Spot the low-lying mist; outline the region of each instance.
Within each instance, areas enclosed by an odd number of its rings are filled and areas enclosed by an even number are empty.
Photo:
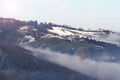
[[[112,33],[107,36],[108,37],[103,38],[101,37],[97,39],[103,41],[110,43],[117,44],[119,47],[120,45],[120,33]]]
[[[102,80],[120,80],[120,64],[118,63],[109,62],[105,62],[97,61],[98,62],[88,59],[81,59],[80,57],[71,55],[65,54],[58,52],[54,52],[48,49],[37,48],[25,47],[27,49],[33,52],[33,55],[37,57],[37,58],[41,58],[47,60],[51,62],[59,65],[70,69],[76,71],[85,75],[90,76],[97,79]]]

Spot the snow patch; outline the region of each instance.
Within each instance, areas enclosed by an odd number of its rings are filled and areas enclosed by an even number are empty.
[[[67,39],[71,39],[70,40],[75,38],[76,35],[78,38],[83,38],[81,37],[86,38],[93,39],[99,41],[108,42],[106,43],[111,43],[115,44],[120,45],[120,35],[119,37],[120,34],[110,32],[112,33],[108,34],[107,34],[103,31],[89,31],[83,30],[85,31],[75,30],[71,29],[62,27],[51,27],[54,29],[48,29],[49,32],[52,33],[58,34],[60,37],[67,37]],[[52,38],[54,36],[53,34]]]
[[[61,27],[51,27],[54,29],[48,29],[49,32],[59,34],[61,36],[74,35],[72,32],[68,31]]]
[[[19,30],[21,31],[24,31],[29,29],[28,26],[22,26],[22,28],[21,26]]]
[[[97,32],[90,32],[77,30],[67,29],[69,28],[56,27],[51,27],[54,29],[48,29],[49,32],[57,34],[61,36],[70,36],[74,35],[72,36],[76,35],[80,37],[84,37],[84,38],[88,37],[91,38],[99,36],[94,34],[97,34]]]
[[[63,37],[51,34],[47,34],[43,36],[40,37],[43,38],[54,38],[54,37],[63,39]]]
[[[35,42],[35,38],[30,35],[26,35],[25,38],[30,41],[27,42],[32,43],[30,42]]]

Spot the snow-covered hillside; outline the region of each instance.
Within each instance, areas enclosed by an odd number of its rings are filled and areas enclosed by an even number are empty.
[[[45,38],[51,38],[55,37],[65,39],[63,38],[70,40],[72,40],[76,38],[87,38],[92,39],[97,41],[108,42],[106,43],[111,43],[115,44],[120,45],[120,33],[114,32],[107,30],[83,30],[75,29],[64,27],[54,26],[50,26],[50,28],[46,28],[47,33],[43,33],[43,31],[39,31],[39,30],[32,26],[33,27],[29,26],[21,26],[18,31],[19,32],[22,34],[24,34],[24,38],[23,36],[22,41],[24,41],[24,39],[30,42],[34,42],[36,40],[35,36],[33,36],[34,33],[37,34],[38,37]],[[31,37],[26,37],[26,36],[30,36]],[[41,35],[39,34],[43,34]],[[33,39],[34,37],[34,41]],[[19,40],[21,40],[20,38]]]
[[[74,35],[75,38],[76,36],[80,38],[83,38],[81,37],[85,38],[94,39],[94,40],[106,42],[120,45],[120,35],[119,37],[120,34],[118,33],[113,32],[109,31],[98,30],[94,31],[90,30],[82,30],[84,31],[80,30],[75,30],[67,28],[61,27],[52,27],[52,29],[48,29],[49,32],[55,34],[56,34],[61,37],[66,37],[64,36],[68,37],[69,36],[68,40],[71,36],[72,39]],[[50,36],[53,37],[53,35]]]

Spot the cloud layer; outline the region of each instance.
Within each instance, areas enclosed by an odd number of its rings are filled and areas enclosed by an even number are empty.
[[[83,60],[76,56],[74,56],[70,55],[57,52],[53,52],[48,49],[45,50],[40,48],[35,49],[28,47],[25,48],[31,50],[36,57],[45,59],[51,62],[59,65],[73,70],[81,73],[85,75],[89,76],[102,80],[120,80],[120,64],[116,63],[108,62],[96,62],[89,59],[87,59]]]

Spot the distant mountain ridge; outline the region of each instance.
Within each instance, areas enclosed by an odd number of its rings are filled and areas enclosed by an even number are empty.
[[[100,60],[98,59],[105,55],[103,54],[106,53],[106,55],[110,55],[108,56],[110,57],[104,60],[118,61],[119,58],[118,53],[120,52],[119,50],[120,36],[119,38],[120,33],[109,31],[111,30],[106,30],[102,29],[98,30],[85,30],[81,28],[77,29],[66,25],[59,25],[51,23],[39,23],[36,21],[22,21],[9,18],[0,18],[0,42],[8,42],[14,44],[25,45],[29,45],[35,47],[49,48],[54,51],[59,51],[63,53],[67,53],[75,55],[80,55],[80,56],[84,54],[84,57],[92,57],[96,59],[94,60]],[[111,57],[114,55],[115,59]],[[3,22],[5,21],[6,23]]]
[[[50,49],[51,51],[60,52],[63,54],[68,54],[72,56],[77,56],[81,58],[82,59],[89,59],[94,62],[98,61],[115,62],[120,63],[120,54],[119,56],[120,50],[120,33],[102,29],[98,30],[85,30],[82,28],[74,28],[70,26],[64,25],[59,25],[52,23],[39,23],[36,21],[22,21],[10,18],[0,18],[0,80],[11,80],[9,79],[16,80],[97,80],[95,79],[90,77],[61,66],[40,58],[35,57],[31,51],[25,49],[24,46],[29,46],[33,48],[35,48]],[[4,77],[9,77],[7,78]]]
[[[15,34],[18,35],[20,34],[20,36],[27,36],[22,34],[27,34],[32,36],[36,39],[38,39],[40,37],[46,37],[44,36],[53,37],[61,37],[63,38],[68,37],[68,39],[72,38],[71,39],[75,37],[76,39],[76,37],[81,38],[87,38],[91,39],[100,40],[100,37],[104,42],[104,38],[108,37],[109,35],[115,33],[109,30],[99,29],[101,30],[85,30],[81,28],[77,29],[78,28],[74,28],[66,25],[59,25],[51,23],[39,23],[36,21],[23,21],[17,20],[10,18],[0,18],[0,28],[1,36],[6,37],[4,36],[3,35],[6,35],[1,33],[12,33],[10,34],[7,35],[11,35],[13,33],[17,33]]]

